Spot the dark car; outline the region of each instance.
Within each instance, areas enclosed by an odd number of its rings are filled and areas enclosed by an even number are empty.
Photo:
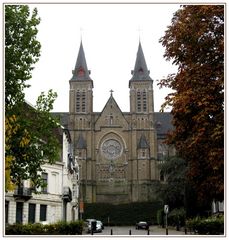
[[[146,222],[141,221],[137,223],[136,224],[136,229],[143,229],[148,230],[149,228],[149,224]]]

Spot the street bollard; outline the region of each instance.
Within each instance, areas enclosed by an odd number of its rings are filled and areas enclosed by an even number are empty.
[[[185,235],[187,235],[187,228],[185,226],[184,232],[185,230]]]
[[[111,229],[111,235],[113,235],[113,229]]]
[[[148,228],[147,235],[150,235],[150,230]]]
[[[129,230],[129,235],[131,235],[131,230]]]
[[[168,228],[166,228],[166,235],[168,235]]]

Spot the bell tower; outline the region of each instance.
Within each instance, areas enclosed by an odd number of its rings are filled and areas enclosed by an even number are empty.
[[[90,70],[88,70],[84,51],[82,41],[81,41],[77,59],[74,70],[72,72],[72,77],[69,82],[70,86],[69,95],[69,121],[68,123],[72,139],[73,139],[74,154],[78,161],[80,170],[80,174],[79,177],[81,181],[80,190],[80,200],[87,201],[91,202],[93,197],[93,185],[92,180],[93,170],[93,163],[92,159],[93,151],[92,145],[93,146],[92,140],[93,130],[93,82],[90,76]]]
[[[132,77],[129,82],[130,94],[130,103],[131,125],[131,150],[132,166],[134,179],[132,179],[132,201],[148,201],[150,197],[150,190],[149,186],[151,181],[157,178],[156,167],[156,132],[154,128],[154,110],[153,81],[150,76],[150,72],[147,67],[141,44],[141,42],[139,42],[138,50],[134,68],[131,72],[132,73]]]

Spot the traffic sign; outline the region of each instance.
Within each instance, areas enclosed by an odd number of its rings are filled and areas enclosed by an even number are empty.
[[[168,214],[169,210],[169,206],[168,205],[164,205],[164,213],[167,214]]]

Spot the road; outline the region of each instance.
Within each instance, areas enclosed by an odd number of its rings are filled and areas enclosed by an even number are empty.
[[[105,227],[105,229],[100,233],[94,233],[94,235],[111,235],[112,232],[112,235],[120,235],[124,236],[129,235],[166,235],[166,229],[155,226],[150,226],[149,231],[149,232],[146,230],[136,230],[134,226],[118,226],[114,227]],[[184,231],[177,231],[172,229],[168,229],[168,235],[185,235]],[[92,235],[89,233],[83,233],[83,235]]]

